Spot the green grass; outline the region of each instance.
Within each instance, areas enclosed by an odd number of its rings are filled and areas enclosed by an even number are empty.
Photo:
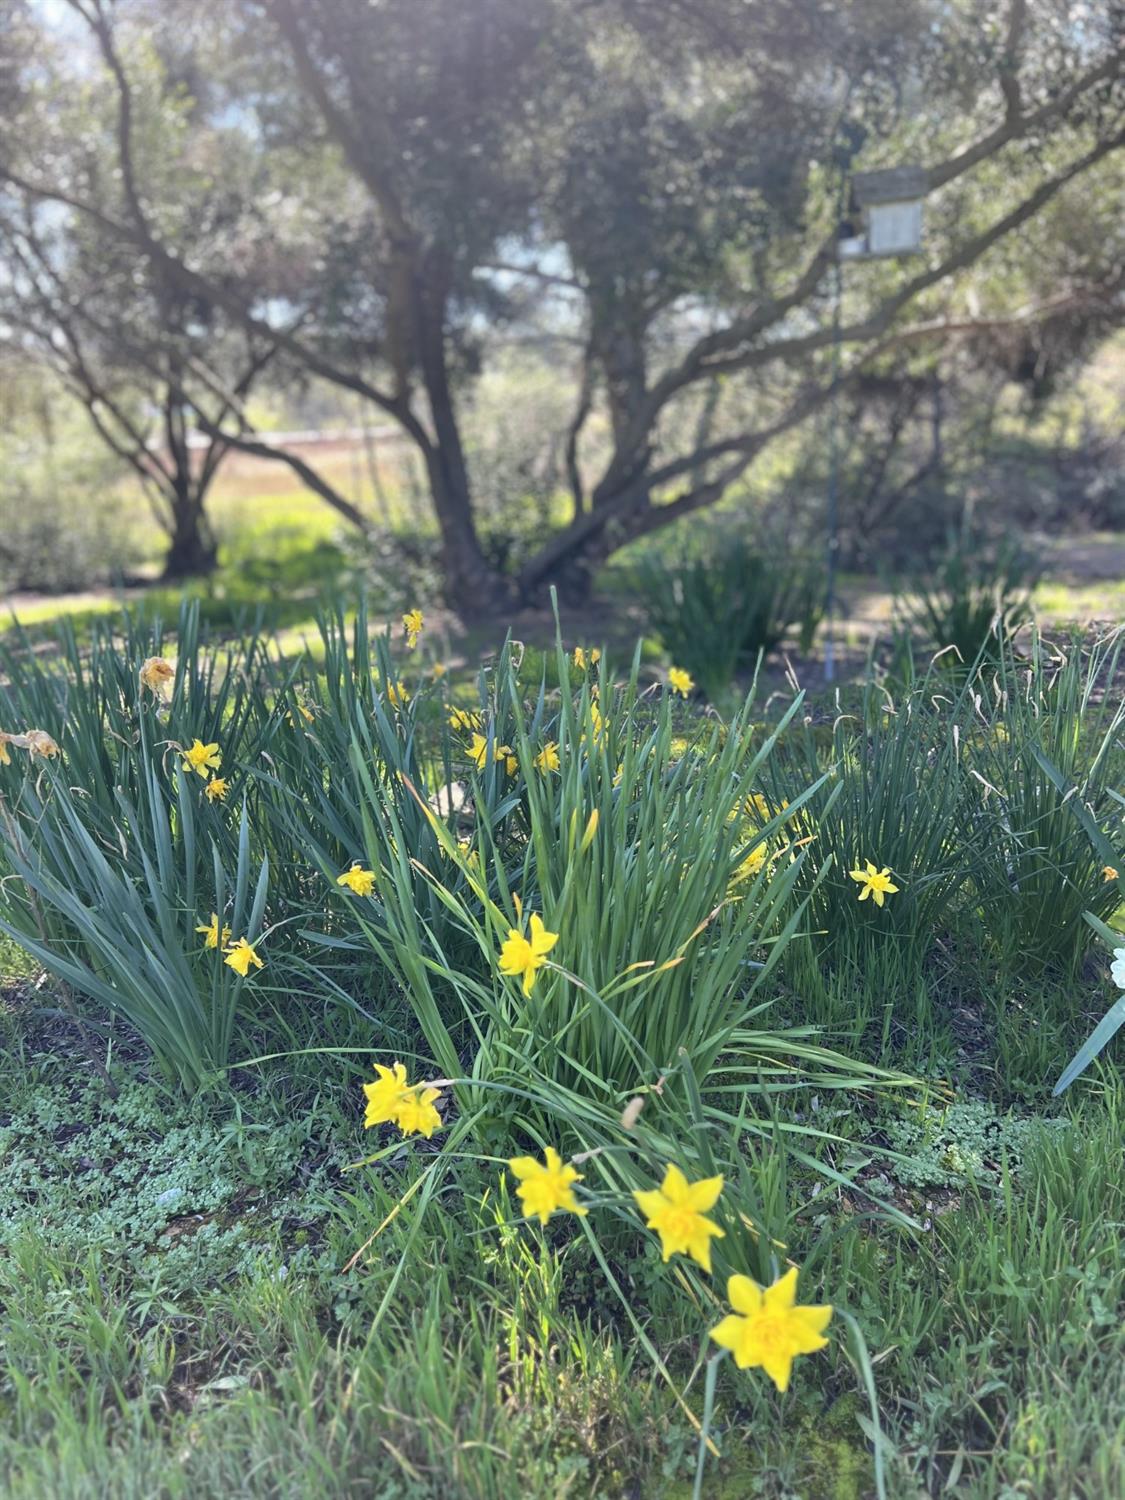
[[[440,1200],[408,1205],[378,1234],[427,1152],[406,1147],[377,1168],[341,1170],[362,1153],[357,1091],[326,1067],[271,1088],[242,1087],[234,1120],[176,1100],[116,1069],[116,1099],[58,1030],[47,1041],[27,1019],[8,1022],[8,1059],[2,1083],[5,1218],[0,1248],[5,1335],[0,1371],[0,1483],[10,1496],[228,1497],[290,1495],[433,1497],[644,1495],[680,1500],[689,1495],[697,1441],[689,1420],[639,1349],[581,1235],[520,1229],[496,1168],[467,1160]],[[882,1165],[886,1183],[921,1223],[917,1232],[852,1213],[848,1193],[826,1193],[817,1210],[837,1225],[817,1270],[844,1293],[872,1348],[886,1439],[889,1495],[1117,1495],[1125,1482],[1124,1267],[1119,1251],[1125,1196],[1118,1165],[1123,1100],[1114,1086],[1088,1089],[1069,1124],[1012,1134],[999,1111],[972,1108],[950,1127],[964,1148],[954,1165],[989,1160],[977,1183],[948,1168],[943,1108],[863,1117],[873,1140],[901,1121],[889,1138],[904,1159]],[[706,1496],[834,1499],[871,1494],[871,1454],[847,1361],[838,1354],[804,1370],[785,1398],[748,1379],[721,1378]],[[651,1321],[679,1369],[692,1366],[692,1336],[652,1252],[627,1267],[651,1299]],[[792,1210],[809,1194],[807,1178],[774,1184]],[[409,1248],[412,1273],[395,1279],[400,1256]]]

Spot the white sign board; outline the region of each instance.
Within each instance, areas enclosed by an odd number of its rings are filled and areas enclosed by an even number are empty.
[[[920,247],[922,227],[922,201],[904,201],[871,204],[867,209],[868,223],[867,252],[871,255],[890,255],[914,251]]]

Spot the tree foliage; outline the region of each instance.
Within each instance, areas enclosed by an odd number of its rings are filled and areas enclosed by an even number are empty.
[[[1093,331],[1115,316],[1121,287],[1120,224],[1109,227],[1088,205],[1120,199],[1124,112],[1120,16],[1069,1],[972,3],[695,0],[694,5],[496,0],[236,0],[68,0],[58,14],[3,0],[2,25],[11,45],[0,85],[11,105],[0,140],[4,216],[20,224],[46,211],[52,232],[73,247],[94,244],[158,312],[171,301],[177,316],[127,319],[141,361],[213,440],[285,461],[344,514],[355,509],[305,463],[251,428],[233,357],[268,360],[271,380],[324,379],[396,424],[420,457],[437,516],[449,595],[466,608],[559,582],[580,586],[613,549],[718,500],[772,441],[828,402],[833,386],[833,265],[848,173],[910,160],[925,165],[929,187],[924,255],[850,267],[839,323],[843,383],[859,382],[904,345],[929,348],[1051,318]],[[466,393],[501,332],[519,326],[582,350],[573,410],[559,415],[574,513],[510,579],[500,576],[482,551],[462,428]],[[583,448],[590,415],[607,415],[608,451]],[[683,422],[703,402],[706,422]]]

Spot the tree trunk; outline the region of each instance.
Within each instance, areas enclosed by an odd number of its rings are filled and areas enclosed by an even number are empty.
[[[169,544],[165,557],[162,581],[171,582],[207,574],[213,571],[217,562],[217,544],[206,519],[202,495],[178,482],[171,498],[173,523]]]
[[[433,251],[418,274],[415,316],[419,363],[430,407],[434,439],[424,452],[429,484],[442,539],[442,563],[447,600],[463,615],[488,615],[510,604],[515,596],[510,582],[486,561],[475,525],[470,482],[458,421],[450,388],[446,357],[446,312],[448,276],[438,253]]]
[[[173,582],[208,574],[214,570],[217,560],[217,548],[214,542],[204,538],[198,530],[178,530],[173,535],[168,548],[161,577],[163,582]]]

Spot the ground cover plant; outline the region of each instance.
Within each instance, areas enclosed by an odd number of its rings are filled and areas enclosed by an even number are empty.
[[[127,620],[46,654],[10,636],[0,654],[0,926],[12,944],[0,1106],[7,1213],[0,1248],[5,1329],[0,1470],[12,1495],[498,1495],[828,1496],[1117,1492],[1125,1475],[1118,1091],[1112,1040],[1053,1108],[1047,1094],[1107,1008],[1121,843],[1117,641],[1004,643],[1001,656],[952,681],[939,665],[836,701],[748,699],[728,715],[694,711],[691,676],[585,646],[532,659],[509,638],[467,679],[450,680],[420,610],[385,629],[355,600],[323,612],[316,637],[295,654],[254,633],[211,643],[189,604],[169,633]]]

